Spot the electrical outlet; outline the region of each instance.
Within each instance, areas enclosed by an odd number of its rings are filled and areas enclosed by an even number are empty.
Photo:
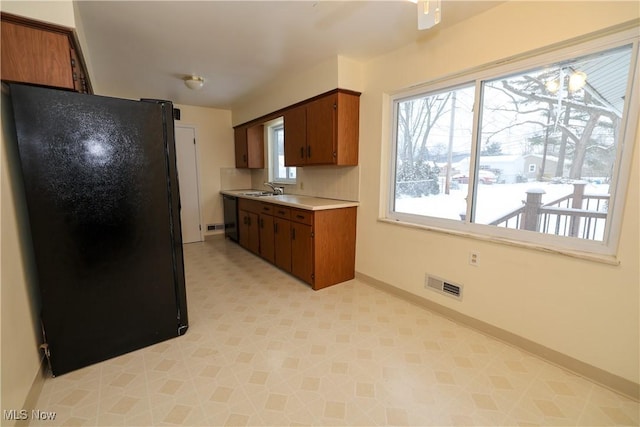
[[[480,254],[477,252],[470,252],[469,255],[469,264],[473,266],[479,266],[480,262]]]

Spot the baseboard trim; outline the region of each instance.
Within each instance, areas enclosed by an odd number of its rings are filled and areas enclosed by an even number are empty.
[[[225,234],[223,233],[217,233],[215,234],[209,234],[204,236],[204,242],[209,241],[223,239],[225,238]]]
[[[362,273],[356,272],[355,277],[366,284],[383,291],[394,295],[428,310],[435,312],[451,320],[497,339],[507,344],[512,345],[546,361],[597,383],[615,392],[637,401],[640,401],[640,384],[628,380],[597,367],[591,365],[498,327],[466,315],[444,306],[401,289]]]
[[[43,357],[40,364],[40,368],[35,376],[22,408],[27,410],[30,416],[25,420],[19,420],[13,425],[16,427],[28,427],[30,423],[31,409],[44,409],[42,408],[36,408],[36,406],[43,388],[44,382],[48,375],[48,368],[47,359]]]

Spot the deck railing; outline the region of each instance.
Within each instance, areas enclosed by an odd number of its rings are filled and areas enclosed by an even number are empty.
[[[577,237],[592,240],[602,240],[606,221],[609,199],[610,195],[588,195],[584,193],[586,182],[576,182],[572,193],[548,203],[542,204],[543,189],[532,189],[526,192],[527,196],[521,207],[493,221],[488,224],[509,228],[520,229],[562,236]]]

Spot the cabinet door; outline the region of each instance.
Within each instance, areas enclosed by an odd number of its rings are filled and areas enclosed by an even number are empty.
[[[291,263],[292,256],[292,243],[291,222],[288,220],[275,217],[274,220],[275,265],[287,272],[291,274],[292,262]]]
[[[235,157],[236,168],[248,168],[247,136],[247,127],[234,128]]]
[[[332,164],[336,163],[337,156],[336,139],[337,94],[333,94],[315,100],[307,105],[307,164]]]
[[[74,89],[74,83],[71,62],[69,37],[64,34],[21,25],[3,20],[1,28],[2,47],[1,56],[1,72],[3,80],[18,82],[33,83],[43,85],[70,89]]]
[[[306,106],[302,105],[288,110],[284,113],[284,134],[285,166],[300,166],[306,164],[307,152],[307,117]]]
[[[292,263],[292,273],[293,275],[310,284],[313,284],[313,249],[312,226],[291,222]]]
[[[241,246],[259,255],[259,228],[258,215],[254,213],[241,210],[239,212],[239,242]]]
[[[238,214],[238,234],[239,232],[238,240],[239,244],[243,247],[247,249],[249,248],[249,233],[248,216],[248,212],[239,209]]]
[[[264,126],[261,124],[248,127],[246,132],[247,168],[264,168]]]
[[[257,125],[253,126],[245,126],[234,128],[235,158],[236,168],[264,168],[264,144],[263,125]]]
[[[255,254],[259,254],[260,247],[259,244],[260,233],[259,226],[259,215],[254,213],[247,213],[248,217],[248,249]]]
[[[274,218],[269,215],[265,215],[261,214],[259,217],[259,225],[260,247],[260,255],[265,259],[271,263],[275,263],[274,244]]]

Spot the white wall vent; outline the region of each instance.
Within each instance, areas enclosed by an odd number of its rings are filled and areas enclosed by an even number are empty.
[[[427,274],[425,277],[425,288],[432,290],[437,292],[454,298],[460,300],[462,299],[462,285],[452,283],[443,279],[433,276]]]

